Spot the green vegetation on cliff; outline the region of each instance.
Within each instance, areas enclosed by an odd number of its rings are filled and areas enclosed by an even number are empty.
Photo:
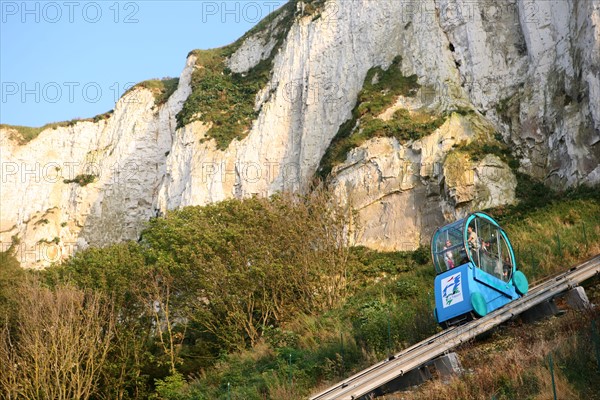
[[[222,48],[207,50],[194,50],[189,54],[197,56],[196,67],[193,73],[191,82],[192,92],[177,115],[178,128],[199,120],[211,125],[206,136],[215,140],[218,149],[225,150],[234,139],[241,140],[246,136],[259,112],[255,108],[257,93],[266,86],[270,78],[273,60],[284,41],[295,17],[296,1],[291,1],[271,14],[234,43]],[[254,35],[266,35],[275,39],[275,44],[269,56],[243,74],[232,72],[227,66],[226,61],[243,43],[247,38]]]
[[[227,49],[216,49],[214,50],[197,50],[192,53],[197,56],[197,67],[192,76],[192,92],[184,104],[181,112],[177,114],[178,127],[182,127],[191,122],[199,120],[211,125],[207,133],[208,137],[216,141],[218,149],[225,150],[233,139],[240,140],[246,136],[258,112],[255,108],[256,95],[268,82],[271,60],[263,60],[245,75],[231,72],[225,65]]]
[[[424,113],[413,113],[401,108],[397,110],[386,120],[380,118],[380,114],[393,105],[399,96],[413,97],[419,88],[416,75],[406,77],[401,74],[401,57],[396,57],[388,69],[384,70],[380,67],[375,67],[368,71],[363,87],[358,96],[357,103],[352,112],[352,117],[340,126],[338,132],[332,141],[321,161],[317,174],[324,179],[329,175],[334,166],[343,162],[350,150],[359,146],[369,139],[376,137],[393,137],[402,142],[418,139],[431,133],[441,126],[446,120],[445,116],[431,116]]]
[[[509,146],[506,144],[499,138],[489,138],[486,140],[477,140],[465,145],[457,146],[456,150],[468,154],[470,159],[475,162],[479,161],[489,154],[495,155],[508,165],[515,172],[519,165],[518,161],[514,156]]]
[[[97,176],[92,174],[81,174],[76,176],[72,179],[67,179],[63,180],[63,183],[67,184],[72,183],[76,183],[80,185],[78,186],[86,186],[91,183],[92,183],[96,180]]]
[[[75,119],[68,121],[50,123],[40,127],[17,126],[15,125],[0,124],[0,129],[13,130],[16,134],[13,133],[10,138],[17,141],[21,145],[25,144],[36,138],[41,132],[47,129],[56,129],[62,127],[71,127],[81,122],[98,122],[110,118],[113,112],[113,109],[105,113],[97,115],[91,118],[83,119]]]
[[[156,105],[160,105],[164,104],[175,91],[177,88],[179,82],[179,78],[163,78],[161,79],[153,79],[144,81],[137,84],[132,87],[125,92],[123,96],[127,94],[136,88],[144,88],[151,91],[154,96]]]

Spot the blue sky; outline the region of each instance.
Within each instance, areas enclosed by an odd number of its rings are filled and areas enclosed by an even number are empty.
[[[144,1],[79,1],[75,0],[45,1],[12,1],[0,0],[0,123],[15,125],[40,126],[46,123],[94,116],[112,109],[117,99],[132,84],[148,79],[167,77],[178,77],[185,64],[185,59],[189,51],[223,46],[236,40],[271,11],[285,4],[288,0],[185,1],[148,0]]]

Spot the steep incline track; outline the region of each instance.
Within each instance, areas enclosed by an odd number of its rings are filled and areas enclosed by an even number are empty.
[[[481,318],[462,326],[450,328],[439,333],[396,354],[393,359],[384,361],[374,365],[352,376],[322,392],[311,397],[310,400],[349,400],[358,399],[397,377],[426,363],[453,348],[495,327],[532,307],[555,297],[566,290],[576,287],[582,282],[600,273],[600,254],[585,262],[532,288],[527,295]]]

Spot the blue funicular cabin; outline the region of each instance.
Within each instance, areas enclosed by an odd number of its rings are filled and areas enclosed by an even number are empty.
[[[483,212],[475,212],[462,219],[437,229],[433,235],[431,245],[432,257],[437,273],[435,280],[435,316],[438,323],[443,327],[456,324],[476,316],[481,317],[492,311],[497,309],[527,293],[528,289],[527,279],[521,271],[517,271],[513,249],[505,232],[493,218]]]

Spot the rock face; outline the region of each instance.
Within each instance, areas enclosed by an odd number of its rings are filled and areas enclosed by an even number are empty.
[[[516,179],[508,165],[494,155],[489,155],[477,162],[471,161],[468,153],[452,150],[459,143],[470,143],[480,137],[487,127],[478,125],[478,117],[466,118],[454,113],[444,124],[431,135],[403,146],[395,138],[376,138],[349,152],[346,162],[335,168],[332,185],[338,198],[350,203],[359,213],[359,243],[381,250],[413,250],[421,244],[428,241],[435,228],[445,222],[465,215],[472,210],[483,209],[514,202],[515,197]]]
[[[402,144],[394,138],[374,138],[349,152],[345,162],[334,168],[330,184],[342,201],[351,201],[361,214],[361,243],[380,249],[411,249],[426,241],[436,225],[476,209],[514,202],[515,175],[502,160],[489,154],[474,161],[460,146],[501,135],[521,160],[521,170],[560,188],[600,181],[600,2],[596,0],[510,0],[498,2],[458,0],[424,0],[417,2],[390,0],[328,0],[322,9],[309,12],[310,6],[298,1],[294,21],[273,60],[270,82],[256,97],[257,118],[243,140],[234,140],[226,150],[218,150],[213,140],[205,140],[211,121],[191,123],[178,129],[175,117],[191,92],[190,82],[196,59],[190,55],[180,78],[178,89],[164,105],[156,106],[151,91],[139,88],[120,99],[110,119],[47,130],[28,144],[20,146],[9,128],[0,129],[2,168],[0,235],[4,250],[15,241],[18,259],[26,266],[39,268],[68,255],[77,248],[137,238],[148,218],[178,207],[206,204],[228,198],[270,194],[283,190],[306,190],[340,125],[350,118],[368,71],[375,66],[387,67],[399,55],[403,76],[416,74],[421,87],[415,99],[399,99],[395,107],[441,115],[459,107],[473,109],[472,115],[451,114],[443,125],[428,136]],[[267,27],[247,37],[227,63],[232,72],[244,73],[266,58],[277,44]],[[91,184],[63,183],[80,175],[95,175]],[[379,118],[389,118],[393,110],[386,111]]]
[[[193,62],[191,58],[181,77],[179,87],[163,106],[156,108],[153,93],[144,89],[136,89],[119,100],[110,119],[97,122],[80,122],[73,126],[45,130],[35,139],[26,145],[20,145],[13,139],[15,133],[10,129],[0,130],[0,143],[2,147],[2,203],[0,225],[0,237],[4,251],[17,241],[16,256],[23,266],[42,267],[66,258],[75,250],[90,245],[102,246],[122,240],[136,238],[149,218],[156,215],[156,201],[160,187],[166,173],[165,159],[172,147],[172,133],[176,125],[175,116],[189,93],[189,84]],[[80,185],[77,181],[83,176],[93,177],[92,183]]]

